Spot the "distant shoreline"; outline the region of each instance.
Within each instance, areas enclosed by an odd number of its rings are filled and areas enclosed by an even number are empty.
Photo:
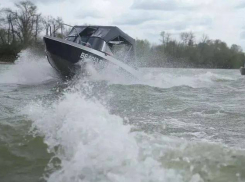
[[[0,60],[0,64],[15,64],[12,62],[1,62]]]

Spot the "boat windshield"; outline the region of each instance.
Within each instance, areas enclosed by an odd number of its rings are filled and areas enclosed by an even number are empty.
[[[109,55],[113,55],[113,54],[110,48],[106,42],[102,39],[98,37],[81,36],[75,36],[77,37],[71,36],[67,37],[66,40],[70,41],[75,42],[84,46],[86,46],[92,48],[101,52],[103,52]]]

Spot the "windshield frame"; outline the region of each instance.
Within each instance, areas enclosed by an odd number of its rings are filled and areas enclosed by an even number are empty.
[[[79,35],[75,35],[77,36],[71,35],[73,36],[67,36],[66,39],[68,41],[70,41],[78,44],[81,45],[91,48],[100,52],[102,52],[108,55],[113,56],[113,54],[110,47],[106,41],[100,37],[98,37],[92,36],[87,38],[85,42],[81,40],[83,38]],[[95,46],[92,46],[89,42],[90,39],[91,41],[91,38],[100,40],[101,46],[100,44],[100,48],[95,48]],[[73,39],[73,40],[71,39],[72,37]]]

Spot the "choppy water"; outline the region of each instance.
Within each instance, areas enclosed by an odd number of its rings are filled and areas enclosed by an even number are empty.
[[[162,69],[148,68],[139,70],[139,79],[135,80],[121,75],[113,76],[110,71],[102,73],[94,73],[90,78],[73,80],[68,82],[64,82],[58,78],[45,59],[37,57],[28,51],[23,51],[16,65],[0,65],[0,182],[7,182],[23,181],[28,182],[41,181],[58,182],[79,181],[148,182],[152,181],[175,182],[238,182],[245,181],[245,110],[244,106],[245,98],[245,77],[241,76],[238,70],[171,69]]]

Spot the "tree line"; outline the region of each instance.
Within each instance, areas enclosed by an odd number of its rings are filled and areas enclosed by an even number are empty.
[[[171,34],[167,33],[163,31],[160,35],[161,35],[161,45],[151,45],[148,40],[136,40],[136,56],[138,60],[138,64],[141,66],[166,67],[178,67],[201,68],[223,68],[227,69],[238,68],[244,65],[245,59],[245,55],[241,47],[235,44],[231,45],[230,47],[224,42],[220,40],[213,40],[209,39],[207,35],[203,35],[200,41],[198,43],[195,39],[195,35],[191,32],[184,32],[179,35],[179,40],[171,38]]]
[[[60,18],[54,18],[50,16],[47,17],[43,16],[39,13],[36,5],[29,1],[22,1],[14,5],[16,6],[12,9],[8,8],[4,8],[0,10],[0,60],[7,62],[13,62],[16,58],[19,52],[23,49],[30,47],[38,48],[44,50],[41,33],[45,32],[46,29],[50,26],[54,27],[57,31],[59,29],[64,30],[63,25],[63,20]]]

